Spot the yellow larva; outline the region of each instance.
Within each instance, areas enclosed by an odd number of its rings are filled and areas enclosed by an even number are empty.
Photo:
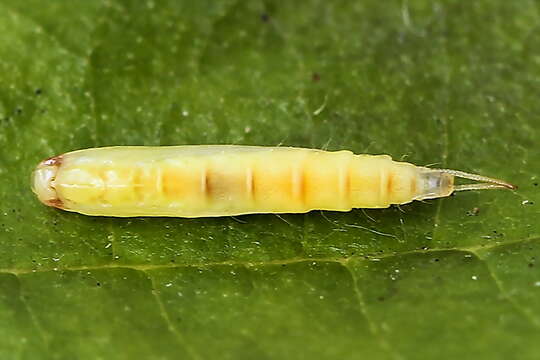
[[[122,217],[145,216],[198,217],[223,216],[257,213],[302,213],[317,209],[339,211],[348,211],[354,208],[385,208],[393,204],[403,204],[418,200],[449,196],[454,191],[475,189],[504,188],[514,189],[514,185],[498,180],[452,170],[419,167],[409,163],[392,161],[388,155],[355,155],[349,151],[327,151],[299,148],[214,145],[146,147],[108,147],[73,151],[41,162],[34,171],[32,189],[42,203],[62,209],[89,215]],[[485,183],[454,186],[454,176],[480,181]]]

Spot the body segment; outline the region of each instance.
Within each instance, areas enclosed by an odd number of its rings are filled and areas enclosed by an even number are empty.
[[[441,174],[435,177],[432,170],[407,163],[392,161],[389,156],[355,155],[348,151],[329,152],[311,149],[275,147],[229,146],[225,145],[200,146],[143,147],[118,147],[87,149],[71,152],[42,162],[34,173],[33,188],[39,199],[48,205],[89,215],[118,216],[166,216],[189,217],[222,216],[256,213],[301,213],[316,209],[342,211],[348,211],[354,208],[384,208],[394,204],[407,203],[415,199],[446,196],[453,191],[453,176]]]

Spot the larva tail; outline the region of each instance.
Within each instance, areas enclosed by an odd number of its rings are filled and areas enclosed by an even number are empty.
[[[456,191],[495,189],[507,189],[514,190],[518,187],[501,180],[456,170],[444,169],[435,169],[423,167],[419,167],[419,175],[418,180],[417,193],[413,199],[420,200],[437,198],[449,196]],[[459,185],[454,185],[454,177],[477,181],[478,183],[465,184]]]
[[[448,169],[435,169],[433,170],[438,171],[460,178],[467,179],[480,182],[480,183],[457,185],[454,186],[454,191],[480,190],[489,189],[505,189],[516,190],[517,186],[501,180],[461,171]]]

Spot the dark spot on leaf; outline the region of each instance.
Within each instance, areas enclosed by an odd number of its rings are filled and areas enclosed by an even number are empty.
[[[42,94],[42,90],[41,88],[37,88],[37,90],[36,88],[34,92],[36,96],[37,94],[38,96]]]
[[[270,21],[270,17],[269,14],[265,13],[264,13],[260,15],[261,20],[266,23]]]
[[[96,282],[96,286],[100,287],[101,286],[100,282]]]
[[[438,258],[433,259],[434,262],[439,262],[440,259]]]
[[[382,296],[379,296],[377,299],[378,301],[382,302],[386,299]]]
[[[21,107],[18,107],[15,111],[17,115],[18,115],[22,114],[23,110]]]
[[[530,268],[533,268],[534,266],[534,262],[533,264],[532,262],[528,264],[529,269]]]
[[[538,186],[538,183],[536,182],[532,184],[535,186]]]
[[[313,82],[317,82],[320,81],[321,78],[319,73],[315,72],[312,75],[312,80]]]

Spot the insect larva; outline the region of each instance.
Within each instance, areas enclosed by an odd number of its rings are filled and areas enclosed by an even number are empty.
[[[210,146],[195,146],[147,147],[113,147],[86,149],[67,153],[41,162],[34,171],[32,188],[40,201],[47,205],[84,214],[121,217],[144,216],[206,217],[261,213],[302,213],[317,209],[339,211],[348,211],[354,208],[385,208],[393,204],[404,204],[416,200],[444,197],[461,190],[506,188],[513,189],[517,187],[503,181],[454,170],[420,167],[409,163],[392,161],[389,155],[355,155],[349,151],[328,152],[320,150],[297,148],[216,145]],[[454,176],[483,182],[474,184],[454,185]]]

